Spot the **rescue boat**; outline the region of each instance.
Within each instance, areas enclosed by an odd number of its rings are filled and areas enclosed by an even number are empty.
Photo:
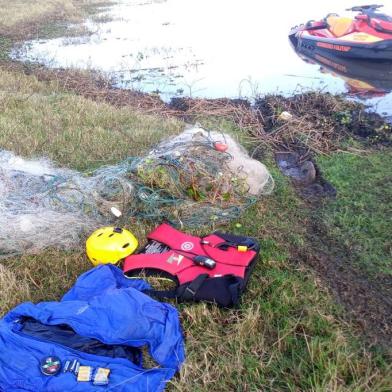
[[[337,57],[363,59],[370,60],[392,60],[392,17],[378,11],[383,5],[367,5],[363,6],[355,6],[346,11],[358,12],[353,18],[349,17],[342,17],[336,14],[329,14],[324,19],[317,21],[310,20],[305,24],[295,27],[290,31],[289,38],[295,49],[300,50],[305,50],[327,56],[332,55]]]

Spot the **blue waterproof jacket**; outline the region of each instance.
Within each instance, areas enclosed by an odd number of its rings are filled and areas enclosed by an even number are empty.
[[[119,269],[111,265],[102,265],[83,274],[60,302],[24,303],[11,310],[0,322],[0,392],[15,392],[30,391],[34,392],[103,391],[125,392],[132,391],[162,391],[166,383],[180,367],[185,358],[182,332],[177,311],[172,305],[158,302],[139,291],[150,287],[142,280],[125,278]],[[41,372],[40,365],[41,361],[48,356],[57,356],[63,363],[76,359],[83,365],[95,368],[102,367],[110,369],[109,384],[105,386],[96,386],[91,382],[78,382],[74,373],[62,372],[54,376],[46,376]],[[141,367],[140,360],[136,354],[141,346],[147,346],[151,356],[157,364],[147,369]],[[132,350],[134,360],[129,356]]]

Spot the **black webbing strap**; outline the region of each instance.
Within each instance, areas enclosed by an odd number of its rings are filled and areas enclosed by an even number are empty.
[[[201,274],[188,285],[184,286],[182,290],[175,289],[169,290],[144,290],[143,292],[148,295],[152,296],[159,299],[173,299],[178,298],[184,300],[193,300],[198,291],[204,282],[209,276],[208,274]]]
[[[188,285],[186,287],[183,293],[179,293],[178,297],[184,300],[193,300],[195,296],[204,282],[209,276],[208,274],[201,274]]]
[[[149,290],[143,290],[143,294],[144,293],[150,296],[154,297],[158,299],[174,299],[178,297],[177,294],[177,289],[167,290],[155,290],[151,289]]]

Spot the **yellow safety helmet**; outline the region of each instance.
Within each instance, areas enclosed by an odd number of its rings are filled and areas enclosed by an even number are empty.
[[[94,265],[111,263],[115,264],[135,251],[138,246],[138,242],[135,236],[128,230],[116,227],[104,227],[95,231],[86,241],[86,248],[87,256]]]

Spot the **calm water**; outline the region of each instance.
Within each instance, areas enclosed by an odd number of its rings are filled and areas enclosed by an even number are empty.
[[[363,74],[364,65],[357,76],[355,68],[345,80],[328,67],[303,61],[291,48],[287,36],[292,26],[308,20],[321,18],[330,12],[344,13],[344,9],[356,5],[347,0],[313,1],[299,0],[295,2],[250,0],[121,0],[118,5],[102,10],[102,16],[111,21],[98,23],[87,21],[86,25],[95,32],[87,37],[53,39],[28,42],[14,52],[16,58],[43,63],[51,67],[72,67],[98,69],[110,74],[117,86],[159,92],[165,98],[175,95],[190,95],[196,97],[248,97],[258,93],[279,92],[286,94],[308,89],[321,89],[332,92],[360,92],[369,85],[369,73]],[[376,75],[377,88],[372,97],[359,95],[365,102],[374,106],[381,113],[392,115],[392,87],[384,82],[384,73],[378,69],[370,73],[370,80]],[[383,11],[392,15],[392,5],[384,7]]]

